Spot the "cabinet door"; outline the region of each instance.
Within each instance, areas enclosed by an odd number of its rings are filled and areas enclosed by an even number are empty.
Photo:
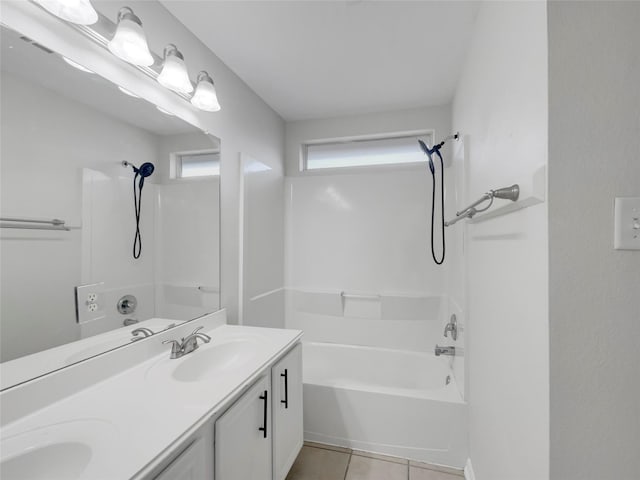
[[[211,445],[204,439],[198,438],[190,445],[157,476],[154,480],[202,480],[212,478],[212,472],[209,471],[207,457],[211,455]]]
[[[272,367],[273,417],[273,480],[284,480],[303,445],[303,410],[302,397],[303,393],[302,376],[302,348],[299,343],[284,357]]]
[[[262,377],[215,422],[215,480],[272,480],[272,450],[271,393],[269,377]]]

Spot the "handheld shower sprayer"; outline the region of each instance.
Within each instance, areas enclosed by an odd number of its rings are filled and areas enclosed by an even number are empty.
[[[430,148],[421,140],[417,140],[422,150],[428,158],[428,163],[432,178],[432,199],[431,222],[431,251],[433,260],[437,265],[441,265],[444,261],[445,255],[445,239],[444,202],[444,163],[441,155],[440,150],[448,140],[455,140],[459,139],[459,132],[446,137],[439,143]],[[440,164],[440,185],[441,201],[440,205],[441,217],[442,245],[442,254],[439,260],[436,256],[434,242],[435,201],[436,189],[436,168],[433,159],[434,153],[439,158]]]
[[[136,260],[140,257],[142,249],[142,244],[140,228],[141,206],[142,191],[145,179],[153,174],[155,168],[153,164],[149,162],[143,163],[139,168],[132,164],[124,160],[121,164],[125,167],[132,167],[135,174],[133,181],[134,205],[136,224],[136,230],[134,238],[133,251],[133,256]],[[138,183],[136,188],[136,181],[139,177]]]
[[[465,218],[471,218],[478,213],[488,210],[492,205],[495,198],[510,200],[514,202],[518,200],[520,192],[519,184],[514,184],[508,187],[505,187],[494,190],[490,190],[485,193],[477,200],[463,209],[456,212],[456,218],[450,221],[445,222],[445,226],[450,226]],[[486,201],[490,202],[485,207],[481,208],[475,208],[479,205]]]

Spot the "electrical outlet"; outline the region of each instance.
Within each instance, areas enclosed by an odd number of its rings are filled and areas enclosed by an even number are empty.
[[[104,309],[104,282],[85,285],[75,287],[76,311],[78,323],[86,323],[106,317],[106,313]]]

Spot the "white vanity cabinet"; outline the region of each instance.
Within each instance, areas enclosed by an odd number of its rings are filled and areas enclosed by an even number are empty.
[[[298,344],[271,368],[272,385],[271,387],[273,399],[272,405],[273,423],[273,480],[284,480],[295,460],[303,444],[303,416],[302,397],[303,393],[302,374],[302,346]]]
[[[303,440],[302,379],[302,346],[297,344],[268,370],[268,375],[262,377],[227,410],[215,423],[215,480],[284,480],[302,446]]]
[[[271,480],[272,464],[271,382],[269,376],[265,376],[260,379],[215,422],[215,443],[214,450],[215,480]]]
[[[196,437],[194,441],[185,448],[160,474],[156,476],[154,480],[201,480],[213,478],[213,465],[212,460],[213,444],[213,440],[212,436],[207,435],[203,437]]]

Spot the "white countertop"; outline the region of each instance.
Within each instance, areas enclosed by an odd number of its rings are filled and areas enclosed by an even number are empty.
[[[25,449],[25,442],[35,448],[52,441],[75,441],[90,444],[94,450],[89,464],[79,477],[92,480],[142,477],[162,455],[192,434],[207,420],[221,413],[235,397],[252,384],[272,361],[285,352],[300,339],[302,332],[295,330],[272,329],[223,325],[204,332],[212,336],[212,341],[179,359],[169,360],[169,344],[162,352],[116,375],[112,376],[5,425],[2,430],[2,461]],[[250,359],[220,371],[206,380],[193,382],[179,381],[172,377],[173,368],[226,342],[238,342],[247,337],[254,338]],[[149,338],[145,342],[163,340]]]
[[[157,332],[163,330],[171,325],[176,325],[184,323],[184,321],[158,318],[151,318],[126,327],[122,327],[108,332],[75,341],[39,352],[14,359],[0,364],[0,391],[57,369],[66,367],[72,364],[121,346],[128,345],[131,341],[133,329],[145,327]]]

